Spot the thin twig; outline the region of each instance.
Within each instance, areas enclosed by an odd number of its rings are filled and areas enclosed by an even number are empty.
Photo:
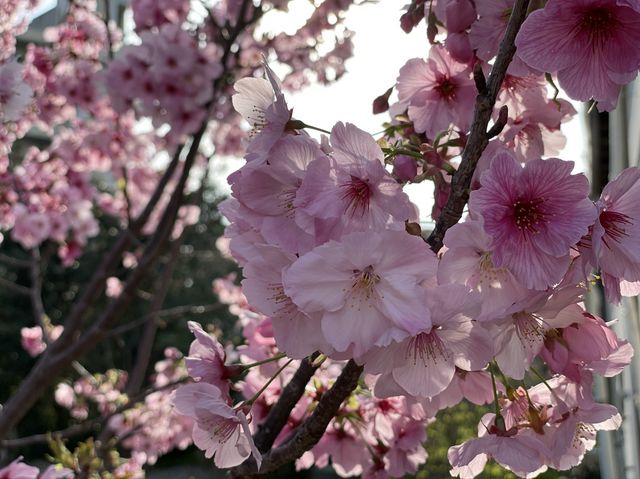
[[[187,305],[174,307],[148,314],[139,319],[113,329],[106,335],[107,338],[120,335],[147,323],[152,320],[160,325],[162,320],[168,320],[182,317],[186,314],[202,314],[227,308],[227,305],[220,303],[215,304],[193,305]]]
[[[50,438],[68,438],[77,436],[91,432],[104,424],[115,415],[120,414],[135,407],[139,403],[148,395],[175,387],[190,380],[186,377],[159,387],[149,388],[143,392],[130,397],[128,401],[111,412],[103,416],[92,418],[60,430],[12,439],[7,440],[0,442],[0,447],[15,449],[40,444],[47,444]]]
[[[317,368],[313,363],[320,354],[316,352],[308,358],[303,359],[294,375],[282,391],[278,400],[275,405],[273,405],[264,421],[258,427],[258,429],[254,435],[254,441],[256,446],[261,453],[264,453],[271,448],[275,440],[288,421],[290,413],[305,392],[306,385],[314,374]]]
[[[37,325],[41,327],[42,331],[42,337],[44,342],[48,347],[50,343],[49,331],[47,317],[42,300],[42,278],[40,252],[38,246],[32,250],[31,267],[30,265],[31,282],[30,295],[33,314]]]
[[[18,268],[29,268],[31,264],[29,260],[24,260],[12,257],[2,253],[0,253],[0,261],[10,266]]]
[[[262,465],[259,472],[255,461],[252,457],[229,472],[229,479],[248,479],[277,470],[280,467],[298,458],[306,451],[310,449],[318,442],[325,432],[328,425],[338,411],[342,403],[356,387],[363,368],[350,359],[334,384],[322,397],[317,406],[307,420],[295,430],[293,434],[280,446],[270,451],[263,456]]]
[[[437,221],[434,229],[427,241],[433,251],[437,253],[441,249],[446,231],[460,220],[465,206],[469,198],[471,181],[478,161],[490,139],[487,128],[493,112],[497,97],[508,67],[516,51],[515,38],[526,16],[529,0],[516,0],[514,4],[510,18],[488,81],[484,84],[484,78],[480,69],[476,67],[474,75],[479,92],[476,100],[472,125],[459,167],[452,179],[450,196]],[[490,133],[492,134],[501,129],[499,125]],[[503,112],[500,121],[505,120]]]

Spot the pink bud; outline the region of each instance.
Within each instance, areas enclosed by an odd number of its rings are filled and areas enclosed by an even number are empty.
[[[398,155],[394,161],[393,173],[402,181],[411,181],[416,177],[417,173],[417,164],[414,158],[404,155]]]
[[[470,44],[468,33],[464,32],[459,33],[450,33],[446,40],[445,46],[454,59],[461,63],[469,63],[474,57],[473,49]]]

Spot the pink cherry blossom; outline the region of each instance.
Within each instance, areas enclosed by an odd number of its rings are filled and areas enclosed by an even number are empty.
[[[534,477],[535,473],[546,469],[545,462],[546,457],[549,453],[547,447],[534,431],[529,429],[517,430],[513,429],[505,430],[495,425],[495,414],[485,414],[480,421],[478,428],[479,437],[466,442],[464,444],[451,447],[448,452],[448,458],[452,468],[450,472],[453,477],[459,477],[463,479],[472,479],[481,473],[485,466],[488,459],[492,458],[501,465],[521,477]]]
[[[234,467],[253,455],[259,466],[261,461],[261,455],[254,445],[246,416],[242,410],[233,408],[226,403],[219,388],[211,384],[202,382],[180,386],[175,393],[174,402],[176,413],[194,418],[193,438],[195,445],[205,451],[205,457],[210,458],[215,455],[214,460],[217,467],[224,468]]]
[[[307,137],[301,135],[281,138],[267,156],[267,163],[250,162],[233,177],[232,191],[237,199],[245,206],[253,212],[254,224],[268,243],[278,246],[292,253],[303,254],[316,246],[315,220],[299,206],[298,192],[305,178],[307,169],[312,162],[316,161],[329,163],[329,159],[320,149],[319,145]],[[250,222],[253,217],[246,217]]]
[[[16,121],[21,115],[32,100],[32,96],[33,92],[29,85],[23,80],[24,67],[14,60],[3,63],[0,63],[0,122]]]
[[[274,336],[279,350],[286,352],[290,358],[302,359],[317,350],[327,354],[332,352],[332,348],[324,338],[321,329],[321,322],[318,314],[308,315],[300,311],[285,292],[283,284],[283,275],[286,270],[296,259],[294,255],[287,254],[274,247],[266,246],[258,248],[262,254],[244,268],[243,290],[253,306],[271,318]]]
[[[229,380],[233,373],[225,364],[226,358],[226,353],[223,347],[218,340],[203,330],[201,325],[190,320],[188,323],[189,330],[194,334],[196,338],[191,344],[189,350],[189,355],[185,359],[186,366],[190,376],[196,380],[210,383],[218,387],[223,394],[228,395],[229,391]]]
[[[313,217],[326,220],[333,230],[325,235],[332,238],[351,232],[372,229],[382,229],[392,227],[404,230],[404,222],[416,216],[414,208],[396,180],[385,170],[383,153],[372,137],[352,124],[337,123],[333,128],[331,134],[332,157],[336,162],[315,161],[311,164],[296,198],[297,205]],[[316,225],[320,231],[322,225]]]
[[[123,282],[118,278],[113,276],[106,279],[106,286],[105,295],[110,298],[115,298],[119,297],[122,292],[123,288]]]
[[[39,469],[35,467],[26,464],[22,462],[22,457],[19,457],[5,467],[0,470],[0,478],[13,479],[37,479],[39,475]]]
[[[252,138],[247,150],[247,160],[261,163],[266,161],[266,156],[277,141],[285,132],[287,125],[291,118],[292,112],[288,107],[280,86],[280,81],[265,62],[264,67],[268,80],[257,78],[243,78],[234,83],[234,88],[237,93],[232,96],[232,102],[234,107],[252,127]]]
[[[452,124],[454,128],[464,131],[468,129],[471,119],[475,97],[477,92],[471,76],[471,71],[468,65],[456,62],[443,47],[434,46],[430,50],[429,57],[426,61],[418,58],[410,60],[401,68],[397,83],[400,101],[408,103],[409,107],[408,113],[410,118],[414,123],[415,131],[424,132],[431,140],[439,133],[447,130]]]
[[[458,224],[449,229],[445,235],[444,243],[448,250],[441,257],[438,269],[438,280],[440,284],[453,283],[465,284],[482,295],[481,309],[478,315],[473,318],[479,321],[490,320],[502,316],[504,312],[518,300],[529,296],[529,292],[516,280],[511,272],[505,267],[496,268],[493,263],[491,249],[491,239],[484,230],[482,220],[469,220]]]
[[[599,216],[593,227],[591,234],[591,249],[585,252],[589,261],[613,282],[617,282],[621,280],[634,281],[640,280],[640,250],[638,246],[638,242],[633,240],[640,232],[640,168],[627,168],[618,177],[606,185],[598,202]]]
[[[525,287],[543,290],[551,285],[559,283],[569,266],[569,251],[587,231],[596,216],[595,205],[587,198],[589,186],[585,175],[570,175],[574,163],[558,159],[532,160],[521,167],[509,154],[500,154],[493,161],[490,168],[481,177],[482,187],[471,193],[470,209],[483,217],[485,230],[492,239],[493,262],[496,267],[506,266]]]
[[[404,394],[425,397],[434,397],[446,389],[453,379],[456,367],[469,371],[482,369],[493,356],[493,348],[486,331],[474,325],[471,318],[477,314],[478,298],[462,285],[451,284],[425,290],[426,301],[431,313],[431,324],[427,323],[419,333],[381,348],[374,348],[361,358],[366,371],[374,373],[390,373],[395,381],[402,389]],[[456,297],[456,303],[450,303],[452,297]]]
[[[21,344],[24,350],[28,352],[33,357],[40,355],[48,347],[43,337],[43,329],[39,326],[21,328]],[[57,325],[50,328],[48,333],[48,341],[55,341],[63,332],[63,325]]]
[[[640,43],[640,13],[626,6],[619,6],[615,0],[549,0],[544,8],[531,13],[523,25],[515,41],[518,54],[528,65],[539,70],[557,73],[559,84],[571,98],[586,101],[592,98],[598,102],[599,109],[609,111],[615,107],[620,86],[633,80],[640,66],[640,51],[632,46]]]
[[[424,295],[419,285],[423,281],[434,278],[436,263],[435,257],[422,240],[399,231],[372,231],[345,235],[340,242],[331,241],[300,257],[284,275],[284,291],[302,311],[310,315],[320,313],[323,333],[327,341],[338,351],[345,351],[353,347],[353,354],[359,356],[375,345],[384,346],[395,340],[400,340],[430,327],[430,314],[423,299]],[[367,249],[361,246],[366,243]]]
[[[523,379],[526,371],[535,357],[542,349],[544,344],[546,331],[553,328],[562,328],[581,321],[583,311],[581,307],[575,304],[581,300],[581,289],[571,286],[554,294],[540,293],[516,303],[507,311],[508,315],[504,318],[491,323],[490,328],[494,333],[496,345],[496,360],[502,371],[509,376],[515,379]]]
[[[567,470],[579,464],[587,451],[593,450],[597,431],[608,431],[618,429],[622,421],[621,416],[613,405],[594,402],[592,395],[592,380],[591,376],[585,376],[580,383],[574,383],[561,376],[555,376],[543,384],[536,385],[528,391],[528,396],[533,403],[544,406],[546,420],[542,432],[542,438],[548,447],[547,464],[555,469],[562,470]]]

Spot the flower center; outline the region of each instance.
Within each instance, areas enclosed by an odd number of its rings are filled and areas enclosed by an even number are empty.
[[[278,206],[280,207],[283,212],[284,216],[288,218],[292,218],[295,213],[295,207],[294,202],[296,198],[298,188],[291,188],[289,189],[282,190],[278,196],[279,202]]]
[[[369,296],[375,286],[380,280],[380,276],[375,273],[373,266],[370,265],[362,270],[354,270],[353,279],[352,289],[356,289],[361,290],[367,293]]]
[[[451,81],[449,77],[443,77],[439,82],[436,89],[440,94],[443,99],[449,100],[453,100],[455,97],[457,88],[456,84]]]
[[[442,341],[434,331],[427,333],[421,333],[411,339],[407,349],[407,356],[413,355],[413,364],[416,365],[419,359],[425,365],[432,363],[444,362],[451,359],[451,354],[445,347]]]
[[[601,43],[608,39],[615,30],[616,28],[617,20],[611,9],[603,7],[597,7],[593,8],[590,8],[583,13],[580,24],[580,27],[582,31],[589,35],[590,38],[595,41]]]
[[[366,181],[352,175],[350,175],[350,180],[343,184],[342,187],[343,193],[341,198],[347,202],[346,211],[350,210],[352,215],[358,214],[361,216],[368,212],[372,193],[370,186]]]
[[[515,321],[516,333],[525,347],[529,347],[534,349],[545,339],[545,330],[540,321],[535,315],[527,313],[517,313],[513,315]]]
[[[513,205],[513,213],[516,227],[523,232],[533,233],[535,234],[539,232],[538,227],[540,223],[546,223],[545,214],[540,207],[544,200],[542,199],[534,199],[532,200],[517,200]]]
[[[624,226],[633,224],[629,216],[622,213],[604,210],[600,215],[599,220],[605,231],[605,234],[602,239],[603,243],[609,248],[611,248],[607,242],[607,238],[619,243],[622,241],[624,237],[629,236]]]
[[[216,422],[212,429],[212,435],[222,443],[226,442],[231,436],[237,427],[237,422],[233,420],[227,420],[223,419],[218,422]]]

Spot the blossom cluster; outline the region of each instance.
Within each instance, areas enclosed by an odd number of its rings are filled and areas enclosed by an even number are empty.
[[[609,301],[619,301],[623,290],[633,290],[638,279],[634,228],[640,214],[636,201],[638,168],[629,168],[607,186],[598,202],[590,201],[588,179],[582,174],[572,174],[574,163],[556,158],[541,159],[541,150],[508,142],[488,152],[472,193],[466,220],[448,231],[437,257],[414,229],[419,213],[402,190],[402,180],[388,172],[384,162],[391,160],[370,135],[350,124],[337,123],[320,144],[301,130],[306,124],[294,119],[275,76],[266,65],[267,80],[249,78],[238,81],[233,104],[253,128],[244,166],[229,177],[234,197],[220,207],[232,223],[227,230],[230,252],[244,269],[243,291],[252,307],[268,316],[277,348],[296,360],[318,351],[336,360],[355,359],[369,375],[373,398],[402,398],[420,406],[427,418],[465,398],[477,403],[496,402],[499,415],[482,419],[480,438],[449,450],[453,474],[468,478],[476,476],[490,457],[521,476],[533,476],[549,467],[565,470],[577,464],[594,444],[592,430],[618,428],[621,419],[613,406],[594,403],[590,391],[594,373],[608,377],[618,374],[634,354],[629,344],[618,337],[603,320],[585,311],[582,302],[596,269],[601,273]],[[550,110],[555,101],[547,100],[538,81],[520,82],[514,78],[503,88],[503,96],[521,116],[534,110],[525,102],[533,98]],[[541,361],[553,378],[526,390],[514,384],[539,380],[535,362]],[[444,65],[453,61],[445,49],[434,47],[428,65]],[[429,126],[444,116],[430,114],[412,122],[416,132],[420,121]],[[228,438],[208,436],[208,447],[224,447]],[[367,463],[362,460],[360,469],[335,469],[345,476],[363,472]],[[423,82],[405,82],[402,71],[399,79],[400,101],[405,87]],[[451,123],[468,116],[462,113],[445,121]],[[531,115],[531,122],[541,128],[539,116]],[[511,128],[529,132],[514,120]],[[409,119],[420,111],[409,106]],[[436,125],[430,135],[449,125]],[[555,121],[562,119],[562,103]],[[319,444],[332,434],[330,427]]]
[[[232,284],[219,282],[217,290],[237,316],[246,344],[229,352],[197,323],[188,323],[195,337],[186,360],[186,366],[195,383],[177,387],[174,400],[176,412],[194,420],[193,433],[194,443],[220,467],[233,467],[253,454],[258,459],[262,456],[253,443],[251,433],[259,428],[298,366],[298,361],[286,361],[277,349],[272,320],[249,307],[240,289]],[[428,456],[421,444],[426,440],[425,426],[430,421],[421,405],[413,403],[402,397],[375,398],[364,383],[345,402],[331,422],[321,441],[296,462],[297,470],[330,464],[341,477],[360,475],[371,478],[386,474],[396,477],[414,473]],[[276,448],[312,413],[318,402],[340,373],[342,363],[324,359],[275,442]],[[243,397],[234,407],[232,398]],[[279,370],[279,375],[273,380],[274,373]]]

